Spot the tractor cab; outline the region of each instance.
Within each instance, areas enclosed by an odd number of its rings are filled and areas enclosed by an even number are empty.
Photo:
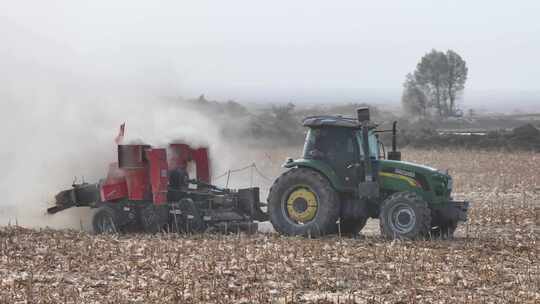
[[[361,192],[374,197],[378,191],[376,182],[378,173],[378,159],[385,159],[383,143],[379,141],[377,126],[369,121],[369,113],[367,108],[358,109],[358,119],[339,116],[313,116],[305,119],[303,125],[308,128],[303,151],[302,159],[321,162],[330,167],[343,187],[353,191],[357,190],[358,185],[366,187]],[[395,155],[400,152],[392,151]]]

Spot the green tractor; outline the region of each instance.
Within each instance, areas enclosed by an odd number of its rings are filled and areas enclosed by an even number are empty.
[[[381,234],[387,238],[412,239],[431,237],[451,238],[459,221],[467,221],[468,201],[454,201],[451,196],[452,186],[452,179],[448,174],[429,167],[401,161],[401,153],[396,150],[396,121],[391,130],[377,130],[377,125],[370,121],[369,108],[359,108],[355,119],[338,116],[317,116],[307,117],[302,124],[308,128],[302,158],[294,160],[288,159],[284,165],[288,170],[276,179],[270,190],[268,198],[268,213],[273,226],[279,233],[287,235],[318,236],[329,234],[357,235],[365,225],[369,218],[379,218]],[[378,135],[383,132],[392,132],[392,150],[386,153]]]

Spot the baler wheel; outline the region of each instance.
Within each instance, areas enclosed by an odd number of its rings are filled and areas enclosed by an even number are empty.
[[[145,232],[153,234],[160,232],[166,224],[168,219],[168,209],[164,206],[158,206],[151,204],[142,209],[140,213],[140,218],[142,226]]]
[[[92,224],[94,233],[99,234],[113,234],[119,232],[119,227],[118,212],[114,209],[108,206],[102,206],[95,212],[92,220]]]
[[[206,228],[206,225],[203,219],[200,211],[193,200],[188,198],[189,199],[183,199],[178,203],[179,207],[182,212],[182,215],[179,219],[178,227],[186,233],[200,232],[204,232]]]

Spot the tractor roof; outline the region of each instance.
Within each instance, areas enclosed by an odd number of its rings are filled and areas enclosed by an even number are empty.
[[[337,116],[325,115],[318,116],[312,116],[306,117],[303,121],[303,126],[308,127],[319,127],[328,126],[339,127],[356,128],[360,128],[361,126],[357,119],[348,117]]]

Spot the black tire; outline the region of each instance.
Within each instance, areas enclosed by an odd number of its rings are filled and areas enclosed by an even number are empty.
[[[390,239],[416,239],[428,237],[431,229],[431,212],[426,202],[418,195],[412,192],[400,192],[392,195],[385,200],[382,204],[379,217],[380,219],[380,229],[383,236]]]
[[[368,218],[369,217],[363,217],[359,219],[342,219],[340,223],[341,234],[345,236],[356,237],[365,226],[367,222]]]
[[[154,234],[162,231],[167,223],[168,219],[168,206],[158,206],[151,204],[142,209],[140,213],[140,222],[144,231],[148,233]]]
[[[120,224],[118,211],[117,211],[111,207],[107,206],[102,206],[97,209],[93,216],[92,222],[92,226],[95,234],[104,234],[106,233],[111,234],[120,233]]]
[[[441,224],[439,224],[431,229],[431,237],[433,238],[446,239],[453,239],[455,230],[456,230],[457,226],[457,222],[456,221],[452,221],[447,223]]]
[[[268,211],[271,223],[280,234],[289,235],[297,235],[317,237],[328,234],[333,234],[337,232],[337,226],[336,221],[339,219],[340,207],[339,197],[327,179],[319,173],[313,170],[305,168],[293,168],[280,176],[274,183],[270,189],[268,197]],[[288,213],[287,201],[293,192],[302,190],[303,188],[316,198],[316,209],[315,214],[310,216],[306,222],[297,221]],[[311,206],[306,208],[314,208]]]
[[[173,219],[174,226],[176,231],[186,233],[197,233],[204,232],[207,228],[200,211],[193,200],[189,199],[182,199],[178,204],[178,209],[182,212]]]

